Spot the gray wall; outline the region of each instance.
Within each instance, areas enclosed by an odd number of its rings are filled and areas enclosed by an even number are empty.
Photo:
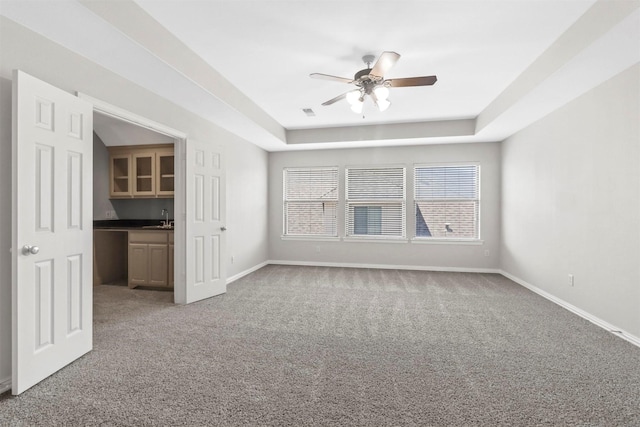
[[[225,131],[211,123],[69,51],[33,32],[5,18],[0,15],[0,37],[2,44],[0,63],[0,155],[0,199],[6,202],[0,204],[0,383],[11,376],[11,341],[10,337],[11,285],[11,263],[9,251],[11,244],[11,171],[11,74],[13,69],[20,69],[40,79],[71,93],[79,91],[188,134],[190,138],[223,145],[226,160],[227,194],[227,238],[229,254],[232,250],[236,260],[233,264],[227,259],[227,273],[231,277],[262,263],[268,259],[266,206],[267,202],[267,171],[268,155],[264,150]],[[247,221],[247,212],[251,212],[251,219]]]
[[[114,208],[109,197],[109,154],[105,145],[98,135],[94,131],[93,136],[93,220],[100,220],[107,219],[106,211],[113,211]]]
[[[479,143],[475,144],[430,145],[387,148],[368,148],[270,153],[269,168],[269,252],[270,260],[301,263],[347,264],[396,266],[451,269],[479,271],[499,269],[500,209],[500,143]],[[379,241],[360,242],[282,239],[283,223],[283,203],[282,172],[284,167],[317,166],[339,166],[340,200],[344,201],[344,167],[363,165],[404,165],[407,169],[407,181],[411,183],[410,172],[414,164],[429,163],[451,163],[478,162],[481,167],[481,197],[480,228],[483,244],[448,243],[395,243]],[[411,185],[407,184],[408,236],[412,232],[413,208]],[[344,203],[338,206],[338,234],[344,237]],[[485,251],[489,251],[489,256],[485,256]]]
[[[502,147],[502,270],[635,336],[640,338],[640,132],[639,128],[640,66],[636,65],[503,142]],[[574,287],[568,285],[568,274],[574,274]]]

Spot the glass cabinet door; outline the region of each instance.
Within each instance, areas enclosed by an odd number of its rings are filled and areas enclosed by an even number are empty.
[[[110,158],[111,178],[110,187],[110,197],[116,197],[131,196],[132,192],[131,179],[131,155],[124,154],[122,155],[112,155]]]
[[[110,165],[109,166],[109,186],[110,198],[116,199],[135,198],[174,198],[174,188],[175,170],[174,149],[173,145],[167,144],[157,145],[118,146],[108,147]]]
[[[133,194],[135,196],[151,196],[155,195],[155,183],[154,179],[155,171],[155,153],[133,154],[133,164],[135,175]]]
[[[156,186],[156,194],[159,196],[174,196],[174,152],[156,152],[156,171],[157,175]]]

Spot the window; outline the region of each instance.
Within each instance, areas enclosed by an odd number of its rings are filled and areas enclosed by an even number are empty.
[[[478,227],[479,205],[479,165],[463,165],[461,166],[418,166],[414,167],[415,187],[415,203],[416,237],[434,238],[479,239]]]
[[[337,167],[326,167],[322,168],[284,168],[284,236],[314,236],[337,237],[338,172]]]
[[[354,235],[382,235],[382,210],[380,206],[354,206]]]
[[[405,194],[405,167],[377,167],[375,168],[346,168],[346,236],[374,236],[384,238],[405,237],[405,213],[406,209]]]

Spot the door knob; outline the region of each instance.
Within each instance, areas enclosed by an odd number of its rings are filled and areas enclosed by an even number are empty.
[[[39,247],[35,246],[25,245],[22,249],[22,253],[25,255],[34,254],[34,255],[38,253],[39,251]]]
[[[228,229],[224,226],[223,226],[221,227],[220,228],[221,231],[225,231]]]

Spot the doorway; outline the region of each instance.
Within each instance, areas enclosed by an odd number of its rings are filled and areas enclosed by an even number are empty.
[[[173,138],[175,179],[174,214],[174,302],[180,304],[190,303],[226,292],[226,276],[223,263],[225,243],[225,186],[222,147],[207,141],[188,140],[185,134],[80,93],[75,96],[19,70],[14,70],[12,115],[14,136],[12,143],[12,280],[12,393],[17,395],[92,350],[92,287],[91,268],[93,222],[92,207],[93,114],[97,113],[128,122]]]
[[[172,267],[167,274],[167,279],[173,286],[173,303],[184,303],[186,290],[183,256],[184,251],[185,203],[186,198],[184,180],[184,157],[186,141],[186,134],[114,106],[79,92],[78,97],[93,103],[94,129],[94,220],[111,221],[125,219],[132,220],[129,224],[131,229],[153,224],[158,225],[172,223],[173,229],[164,231],[171,237],[166,246],[167,255],[163,255],[158,244],[150,245],[154,256],[168,256],[172,261]],[[114,146],[130,146],[151,147],[168,145],[173,147],[173,181],[174,194],[173,198],[139,198],[111,199],[109,192],[109,174],[110,162],[108,148]],[[122,265],[128,268],[128,229],[122,233],[102,233],[108,236],[108,241],[125,250],[116,250],[120,260],[114,271],[121,271],[110,278],[114,278],[119,275],[122,281]],[[101,279],[94,274],[94,284]],[[152,285],[148,288],[156,288]]]
[[[135,124],[94,111],[93,118],[93,160],[94,286],[104,284],[126,286],[130,288],[157,289],[173,293],[175,278],[174,272],[175,176],[175,139]]]

